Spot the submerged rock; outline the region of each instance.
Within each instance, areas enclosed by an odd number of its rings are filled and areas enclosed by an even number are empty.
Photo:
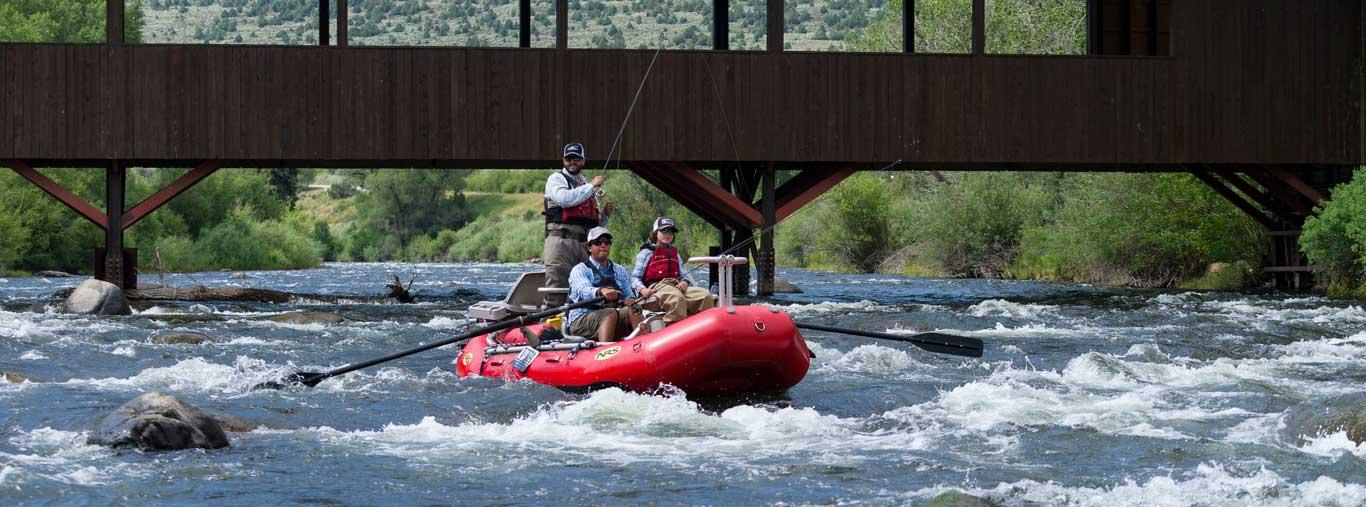
[[[314,324],[336,324],[345,321],[345,318],[337,314],[326,312],[320,312],[302,311],[282,314],[270,317],[273,322],[301,325]]]
[[[1282,439],[1296,446],[1305,444],[1312,439],[1341,432],[1345,432],[1348,439],[1357,444],[1366,443],[1366,393],[1354,393],[1323,399],[1308,400],[1292,407],[1287,410],[1281,432]]]
[[[34,382],[31,378],[20,374],[8,372],[0,372],[0,378],[2,378],[6,381],[11,383],[15,383]]]
[[[63,305],[63,313],[95,315],[131,315],[131,310],[122,290],[113,284],[95,279],[91,279],[83,282],[67,297]]]
[[[791,282],[775,276],[774,281],[774,293],[803,293],[803,290]]]
[[[188,344],[195,345],[213,341],[210,337],[201,333],[187,332],[174,332],[155,335],[149,338],[149,342],[155,344]]]
[[[219,422],[198,408],[170,396],[154,392],[144,394],[129,401],[112,413],[103,417],[87,443],[115,447],[131,447],[143,450],[157,451],[195,448],[214,449],[228,447],[230,444]]]
[[[989,500],[959,492],[950,491],[940,494],[929,501],[925,507],[995,507],[995,504]]]

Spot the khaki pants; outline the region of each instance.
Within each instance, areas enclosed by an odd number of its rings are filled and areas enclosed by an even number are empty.
[[[574,239],[557,236],[547,236],[544,241],[542,257],[545,267],[546,274],[544,287],[569,289],[569,276],[572,269],[576,265],[587,261],[589,257],[584,242]],[[568,294],[545,294],[543,303],[549,307],[557,307],[565,304]]]
[[[655,283],[650,288],[655,291],[655,295],[658,299],[657,305],[650,305],[665,313],[663,320],[666,323],[676,322],[686,317],[714,307],[716,302],[707,289],[690,285],[685,292],[679,290],[677,286],[678,280],[667,279]]]
[[[605,320],[611,318],[617,319],[617,335],[627,334],[631,328],[630,319],[630,310],[627,306],[618,308],[605,308],[592,311],[581,316],[572,323],[567,331],[568,334],[596,340],[598,329]]]

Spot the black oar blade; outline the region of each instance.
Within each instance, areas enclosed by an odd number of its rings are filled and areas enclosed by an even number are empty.
[[[261,389],[273,389],[277,390],[284,389],[291,385],[305,385],[309,387],[314,387],[323,380],[330,377],[326,373],[314,372],[295,372],[277,381],[268,381],[253,386],[252,390]]]
[[[982,357],[984,346],[983,340],[975,338],[958,336],[934,332],[921,333],[913,335],[901,335],[831,326],[802,322],[793,322],[799,328],[854,335],[910,343],[928,351],[975,358]]]
[[[983,357],[984,343],[979,338],[965,337],[932,332],[928,332],[905,337],[916,339],[916,341],[908,341],[928,351],[977,358]]]

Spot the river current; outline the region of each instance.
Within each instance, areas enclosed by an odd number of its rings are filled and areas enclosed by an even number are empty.
[[[806,292],[759,300],[811,322],[907,334],[931,329],[985,340],[985,357],[976,360],[930,353],[906,344],[810,331],[803,332],[816,356],[805,381],[782,395],[726,400],[691,400],[679,393],[638,394],[612,389],[576,395],[528,382],[455,378],[452,347],[444,347],[323,382],[313,389],[254,390],[250,387],[297,369],[319,371],[390,354],[463,331],[467,305],[481,299],[498,299],[518,274],[538,267],[518,264],[337,264],[308,271],[250,272],[245,280],[218,273],[171,276],[174,285],[247,286],[316,294],[380,295],[390,274],[415,275],[420,303],[409,305],[349,301],[304,304],[166,303],[139,306],[131,317],[96,318],[61,315],[52,293],[81,279],[0,278],[0,371],[21,373],[35,382],[0,382],[0,504],[139,504],[518,505],[522,504],[917,505],[945,491],[964,491],[1004,505],[1366,505],[1366,453],[1342,433],[1285,437],[1286,415],[1298,404],[1366,391],[1366,312],[1358,304],[1302,295],[1153,291],[1039,282],[938,279],[778,270]],[[258,430],[230,434],[231,448],[158,453],[116,451],[84,443],[98,419],[139,394],[153,391],[251,422]],[[340,324],[280,325],[267,317],[296,310],[333,311],[348,319]],[[213,340],[201,345],[153,345],[150,336],[170,331],[204,332]]]

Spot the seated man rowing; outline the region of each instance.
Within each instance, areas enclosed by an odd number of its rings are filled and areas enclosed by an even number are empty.
[[[621,307],[607,308],[600,305],[594,307],[572,309],[567,316],[565,328],[567,334],[594,339],[600,343],[612,342],[627,334],[642,318],[638,310],[633,310],[632,306],[638,298],[649,298],[655,291],[643,286],[639,279],[632,277],[625,268],[610,261],[612,237],[607,227],[595,227],[588,232],[586,246],[590,260],[575,265],[569,275],[570,294],[569,299],[572,304],[602,296],[608,303],[621,302]]]

